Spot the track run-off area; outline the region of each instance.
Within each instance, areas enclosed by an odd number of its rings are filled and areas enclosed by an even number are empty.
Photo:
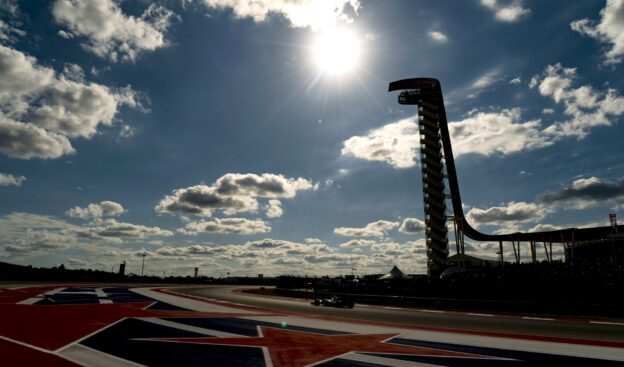
[[[624,320],[564,319],[552,317],[451,312],[437,310],[407,309],[356,304],[354,310],[310,306],[309,301],[247,294],[235,286],[193,287],[187,286],[55,285],[5,286],[0,292],[0,366],[355,366],[363,367],[392,366],[624,366]]]

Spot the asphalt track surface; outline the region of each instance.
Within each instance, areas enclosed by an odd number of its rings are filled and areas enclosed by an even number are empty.
[[[465,312],[458,312],[364,305],[358,304],[352,309],[311,306],[309,300],[265,296],[240,292],[244,289],[254,288],[249,286],[207,286],[199,287],[177,288],[175,291],[201,297],[275,310],[294,313],[380,322],[388,322],[403,325],[430,327],[446,329],[503,333],[609,341],[624,341],[624,320],[568,319],[570,318],[539,317],[516,315],[504,315],[491,313]]]

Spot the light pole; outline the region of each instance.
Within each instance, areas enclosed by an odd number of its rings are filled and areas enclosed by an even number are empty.
[[[142,262],[141,277],[143,277],[144,271],[144,266],[146,253],[144,252],[143,251],[142,258]]]

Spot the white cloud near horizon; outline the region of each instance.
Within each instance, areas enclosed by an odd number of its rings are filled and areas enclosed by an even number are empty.
[[[261,233],[266,233],[271,231],[271,227],[265,222],[261,220],[250,220],[243,218],[216,218],[211,221],[200,221],[187,223],[184,228],[178,229],[178,233],[189,235],[196,235],[202,233],[211,233],[232,234],[249,235]]]
[[[382,237],[386,235],[388,231],[398,228],[400,224],[398,222],[394,222],[381,220],[367,224],[365,227],[358,228],[348,227],[339,227],[334,229],[334,233],[341,236],[354,237]]]
[[[126,212],[122,205],[116,202],[110,201],[103,201],[99,203],[89,203],[86,207],[82,208],[77,206],[68,210],[65,214],[73,218],[88,219],[94,219],[101,218],[107,216],[118,216]]]

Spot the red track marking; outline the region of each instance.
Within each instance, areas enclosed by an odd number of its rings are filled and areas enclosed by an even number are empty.
[[[0,335],[26,343],[50,350],[57,349],[83,336],[93,332],[124,317],[141,317],[152,316],[153,313],[142,309],[147,303],[129,303],[127,304],[68,305],[0,305]]]
[[[53,354],[43,352],[2,339],[0,339],[0,356],[2,356],[1,362],[3,367],[22,366],[70,367],[74,367],[78,365]]]
[[[34,287],[15,289],[16,290],[6,289],[0,290],[0,304],[5,303],[13,304],[29,298],[31,298],[51,290],[59,288],[59,284],[54,286],[46,286]]]
[[[139,303],[101,304],[30,305],[10,304],[0,304],[0,335],[45,349],[55,350],[96,331],[125,317],[234,317],[249,316],[245,313],[218,313],[187,311],[163,310],[145,310],[144,308],[152,303],[141,302]]]

